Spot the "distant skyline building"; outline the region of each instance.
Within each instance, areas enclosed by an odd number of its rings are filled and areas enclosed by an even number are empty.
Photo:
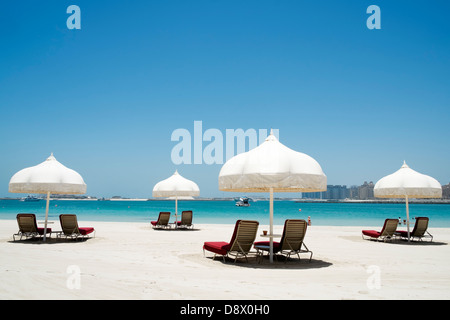
[[[371,180],[368,184],[366,180],[363,185],[361,185],[358,189],[359,199],[361,200],[365,200],[374,199],[374,185],[372,181]]]
[[[344,185],[327,185],[327,190],[323,192],[321,192],[303,193],[303,198],[310,199],[345,199],[349,197],[349,189]]]
[[[314,199],[333,200],[354,199],[361,200],[365,200],[374,199],[374,195],[373,188],[374,190],[374,185],[372,181],[369,182],[365,181],[362,185],[358,186],[352,186],[349,188],[345,185],[327,185],[327,190],[322,192],[303,193],[302,196],[303,199]]]
[[[445,199],[450,199],[450,183],[446,185],[443,185],[442,188],[442,198]]]
[[[354,185],[349,188],[349,198],[352,199],[359,199],[359,187]]]
[[[302,198],[305,199],[322,199],[323,193],[324,192],[306,192],[308,193],[303,192],[302,194]]]
[[[327,187],[327,191],[324,192],[323,198],[326,199],[344,199],[348,198],[349,194],[349,191],[345,185],[328,185]]]

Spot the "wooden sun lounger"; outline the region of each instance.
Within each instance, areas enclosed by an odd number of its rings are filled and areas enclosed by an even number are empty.
[[[433,238],[433,236],[427,231],[428,227],[429,219],[428,217],[417,217],[416,220],[413,230],[410,233],[410,239],[413,240],[417,239],[415,240],[422,241],[424,237],[425,238],[430,238],[430,242],[432,242]],[[402,230],[400,231],[396,231],[396,235],[398,235],[402,238],[408,238],[408,234],[407,231]]]
[[[95,229],[92,227],[78,227],[77,216],[74,214],[61,214],[59,217],[62,231],[57,237],[62,237],[78,239],[79,238],[88,238],[90,233],[94,233],[95,238]]]
[[[296,254],[300,261],[300,253],[310,253],[309,261],[310,263],[312,258],[313,252],[309,250],[304,242],[304,238],[306,234],[307,227],[307,223],[305,220],[297,219],[287,219],[285,222],[282,236],[280,242],[273,241],[273,254],[279,253],[285,256],[285,262],[290,258],[291,254]],[[254,246],[258,251],[261,250],[261,258],[262,256],[262,252],[270,250],[270,241],[261,241],[259,242],[255,242]]]
[[[396,219],[386,219],[382,229],[380,232],[373,230],[362,230],[362,238],[365,239],[374,239],[378,241],[381,240],[385,241],[388,240],[392,240],[394,237],[398,224],[398,220]]]
[[[39,237],[43,236],[45,231],[44,228],[38,228],[37,225],[36,218],[35,214],[27,213],[19,213],[16,217],[18,223],[19,229],[18,233],[13,235],[13,240],[16,240],[15,236],[20,236],[20,241],[24,236],[26,239],[31,238]],[[52,231],[51,227],[46,229],[47,233],[51,235]]]
[[[157,221],[151,221],[151,226],[152,224],[153,228],[170,228],[169,222],[170,218],[170,212],[160,212]]]
[[[177,228],[193,228],[192,219],[193,221],[193,212],[189,210],[190,211],[182,211],[181,221],[177,221]]]
[[[247,256],[250,251],[256,237],[257,230],[259,225],[259,221],[238,220],[235,225],[234,231],[232,236],[230,242],[205,242],[203,248],[204,256],[205,254],[205,250],[215,253],[214,254],[213,260],[217,254],[222,255],[224,263],[225,261],[225,257],[230,255],[235,257],[234,263],[238,257],[245,257],[246,261],[248,261]]]

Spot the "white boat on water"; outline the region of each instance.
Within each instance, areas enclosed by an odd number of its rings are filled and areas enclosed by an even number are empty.
[[[22,201],[29,202],[39,201],[42,199],[35,197],[37,196],[32,196],[28,195],[28,196],[20,200]]]
[[[236,203],[234,204],[237,206],[242,206],[246,207],[250,206],[250,203],[249,202],[251,199],[247,197],[242,197],[238,199],[235,199]]]

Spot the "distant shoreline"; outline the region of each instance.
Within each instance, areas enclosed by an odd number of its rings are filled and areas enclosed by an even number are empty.
[[[349,199],[310,199],[288,198],[274,198],[274,201],[290,201],[298,203],[337,203],[360,204],[374,204],[372,203],[386,204],[390,203],[395,204],[397,203],[401,204],[405,203],[405,199],[371,199],[367,200]],[[50,201],[108,201],[115,202],[158,201],[172,201],[175,199],[159,198],[155,199],[151,198],[77,198],[51,198]],[[409,199],[409,204],[450,204],[450,199]],[[196,198],[194,199],[178,199],[184,201],[235,201],[235,198]],[[0,201],[5,200],[12,200],[19,201],[24,199],[22,198],[11,198],[7,197],[5,198],[0,198]],[[269,198],[254,198],[254,201],[269,201]],[[39,201],[45,201],[45,198],[40,198]]]

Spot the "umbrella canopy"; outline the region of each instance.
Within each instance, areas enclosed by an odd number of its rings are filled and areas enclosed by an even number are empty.
[[[223,191],[246,192],[270,192],[270,235],[273,235],[273,192],[313,192],[326,190],[327,182],[327,178],[318,162],[311,157],[303,153],[297,152],[281,144],[271,131],[267,139],[257,147],[247,152],[237,155],[226,162],[221,169],[219,176],[219,189]],[[270,236],[270,255],[271,263],[273,260],[273,236]]]
[[[171,177],[170,177],[157,183],[153,189],[153,197],[175,197],[176,211],[176,221],[177,219],[177,203],[179,197],[190,197],[199,196],[200,192],[198,185],[194,182],[183,177],[176,171]]]
[[[168,197],[195,196],[199,196],[200,193],[198,185],[194,182],[185,178],[176,171],[171,177],[170,177],[157,183],[153,189],[153,197]]]
[[[51,156],[45,161],[35,166],[23,169],[18,172],[10,179],[9,188],[9,192],[16,193],[28,193],[47,194],[47,199],[45,223],[44,240],[46,239],[46,233],[48,217],[49,200],[50,194],[82,194],[86,193],[86,185],[82,177],[75,171],[66,167],[56,160],[52,153]]]
[[[272,188],[274,192],[313,192],[326,190],[327,179],[318,162],[310,156],[303,153],[297,152],[281,144],[275,136],[271,133],[262,144],[248,152],[237,155],[226,162],[221,169],[219,176],[219,189],[223,191],[246,192],[269,192]]]
[[[442,197],[442,188],[440,183],[435,179],[427,175],[422,174],[412,169],[404,162],[401,168],[392,174],[384,177],[377,182],[374,187],[374,196],[381,198],[405,198],[406,204],[408,240],[410,239],[409,228],[409,213],[408,198],[438,198]]]
[[[9,184],[9,192],[16,193],[29,193],[46,194],[49,192],[53,194],[85,194],[87,187],[81,176],[75,171],[66,167],[56,160],[52,153],[51,156],[45,161],[38,165],[20,170],[20,171],[13,175]]]
[[[438,198],[442,197],[442,188],[440,183],[435,179],[427,175],[422,174],[412,169],[404,162],[401,168],[394,173],[384,177],[375,184],[374,191],[374,196],[382,198],[403,198],[407,196],[410,198]]]

